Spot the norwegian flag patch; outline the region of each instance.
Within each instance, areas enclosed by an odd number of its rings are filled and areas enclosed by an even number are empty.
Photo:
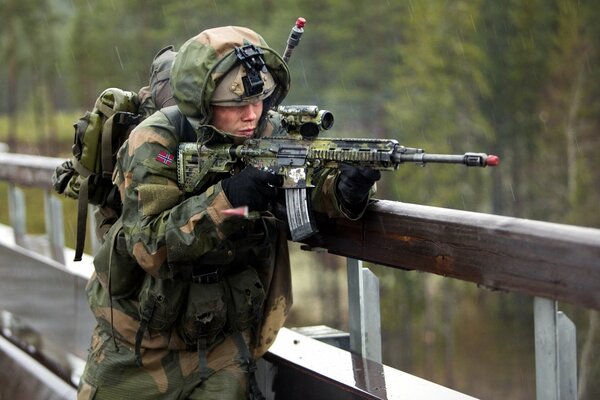
[[[160,151],[158,155],[157,155],[155,159],[163,164],[167,166],[171,165],[174,159],[173,155],[168,153],[165,151]]]

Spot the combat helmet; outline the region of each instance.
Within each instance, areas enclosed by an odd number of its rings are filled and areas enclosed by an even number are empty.
[[[270,48],[261,36],[248,28],[231,26],[207,29],[184,43],[178,52],[172,67],[170,80],[174,98],[180,110],[194,126],[208,124],[212,116],[211,104],[234,105],[260,100],[264,101],[262,122],[269,108],[279,105],[288,93],[290,85],[290,75],[286,64],[276,52]]]

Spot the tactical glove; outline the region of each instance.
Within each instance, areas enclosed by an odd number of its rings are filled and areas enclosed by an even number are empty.
[[[337,185],[337,191],[343,203],[352,208],[355,206],[362,205],[367,200],[370,190],[374,183],[380,179],[381,175],[379,171],[366,167],[360,167],[344,164],[339,165],[340,173]]]
[[[266,171],[262,171],[250,166],[248,166],[239,173],[229,178],[222,180],[221,184],[225,194],[233,207],[248,206],[249,211],[265,211],[269,209],[269,205],[277,196],[277,188],[282,185],[282,177]]]
[[[57,167],[56,168],[51,178],[53,188],[57,193],[62,194],[65,190],[69,182],[75,171],[71,160],[67,160]]]

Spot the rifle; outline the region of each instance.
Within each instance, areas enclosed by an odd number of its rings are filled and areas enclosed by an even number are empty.
[[[462,164],[469,167],[498,166],[499,160],[498,156],[469,152],[462,155],[440,154],[426,154],[423,149],[402,146],[395,139],[318,137],[319,133],[332,127],[334,121],[333,114],[326,110],[321,110],[316,106],[279,106],[276,111],[269,111],[269,119],[274,127],[273,136],[246,140],[242,145],[221,144],[183,143],[179,145],[177,160],[178,183],[182,190],[192,193],[200,190],[206,181],[208,173],[229,173],[238,161],[282,176],[288,221],[292,240],[299,241],[311,235],[317,231],[308,203],[309,197],[306,190],[312,187],[312,177],[315,169],[326,167],[335,168],[341,163],[368,167],[379,170],[396,170],[401,163],[417,163],[423,165],[430,163]]]

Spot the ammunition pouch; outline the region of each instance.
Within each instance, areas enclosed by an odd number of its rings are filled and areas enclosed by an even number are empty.
[[[252,327],[260,319],[262,308],[266,295],[263,285],[255,269],[249,266],[240,272],[227,276],[226,280],[229,290],[230,302],[229,317],[231,328],[235,331],[242,332]]]
[[[139,304],[140,318],[145,329],[160,331],[166,331],[170,329],[177,319],[179,315],[187,293],[187,284],[180,281],[169,279],[159,279],[147,273],[139,296]]]
[[[227,307],[225,293],[225,289],[222,281],[218,281],[211,283],[190,283],[186,306],[181,319],[181,325],[182,335],[184,340],[188,346],[194,347],[199,339],[204,339],[208,348],[209,348],[217,341],[219,336],[224,330],[227,320]]]
[[[220,247],[207,254],[190,266],[181,265],[181,270],[188,271],[174,279],[159,279],[147,274],[139,294],[139,310],[140,324],[136,337],[135,347],[139,365],[141,365],[141,343],[146,330],[166,332],[175,328],[189,349],[197,349],[201,357],[201,365],[205,362],[206,353],[228,335],[257,327],[262,316],[262,309],[267,295],[258,270],[272,266],[275,231],[270,223],[260,224],[256,229],[247,229],[243,239],[222,242]]]

